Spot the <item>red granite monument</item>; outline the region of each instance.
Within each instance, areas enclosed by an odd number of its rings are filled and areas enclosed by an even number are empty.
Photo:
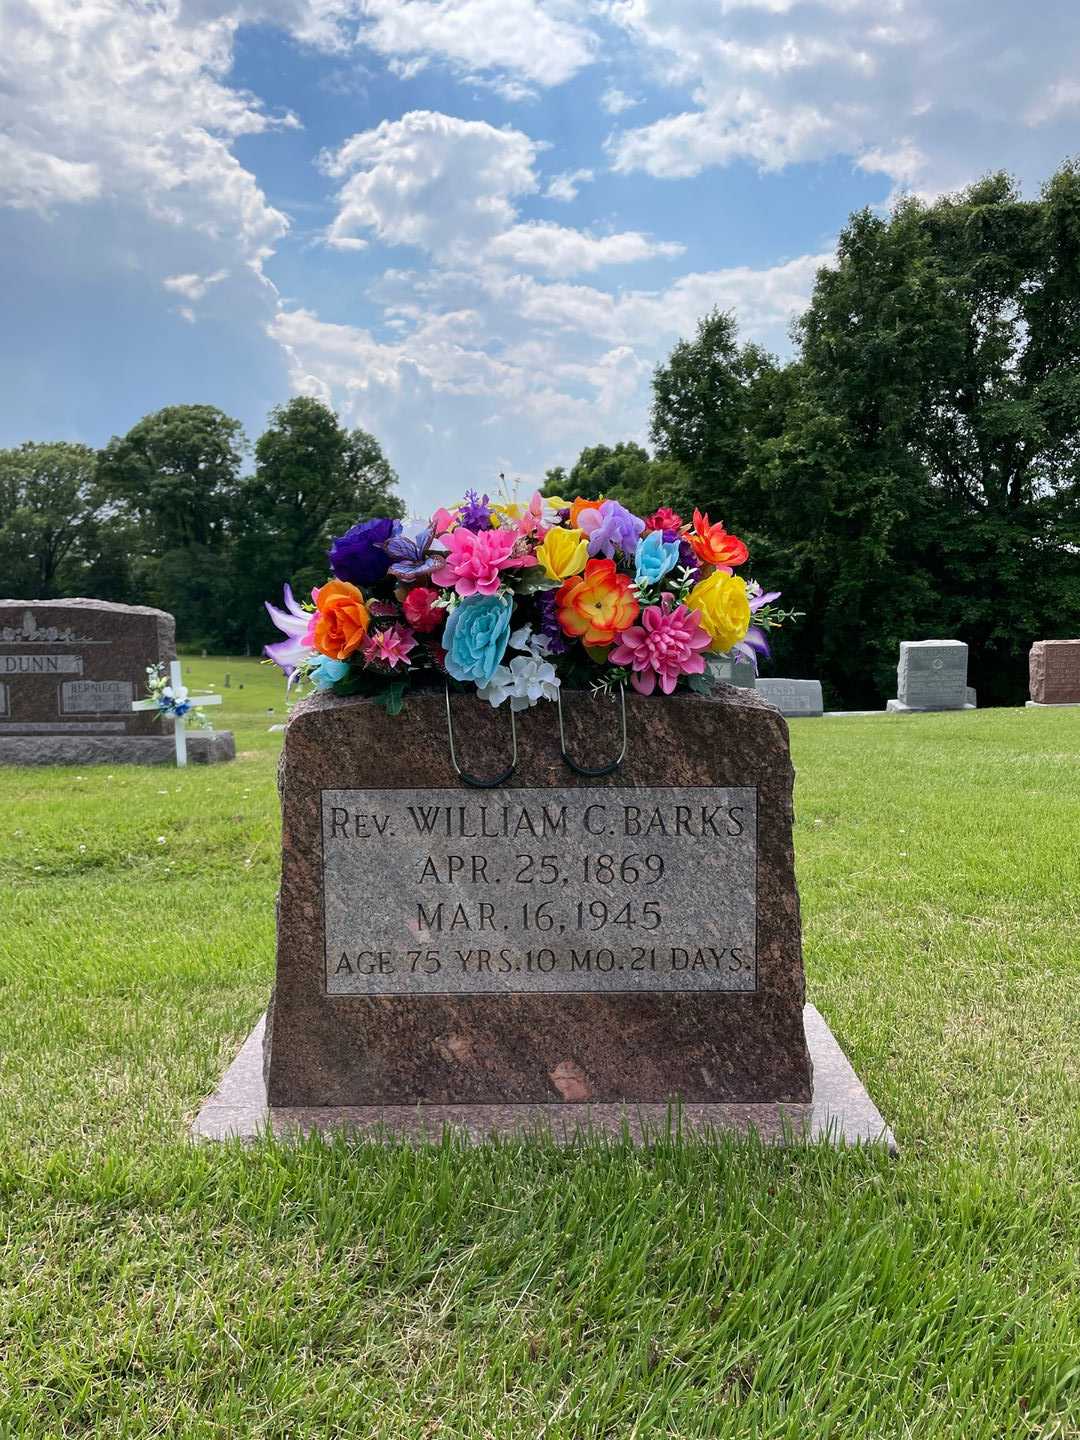
[[[146,667],[176,659],[174,617],[159,609],[80,598],[55,600],[0,599],[0,764],[171,763],[175,755],[171,730],[151,713],[132,713],[131,704],[146,694]],[[204,762],[233,758],[233,737],[222,731],[191,737],[191,759]]]
[[[1036,641],[1029,651],[1030,703],[1035,706],[1080,705],[1080,639]]]
[[[276,1129],[389,1126],[405,1134],[457,1123],[475,1134],[539,1122],[642,1126],[680,1104],[693,1124],[754,1126],[770,1138],[795,1130],[888,1138],[880,1117],[816,1012],[804,1009],[804,980],[792,841],[793,772],[784,717],[748,690],[722,685],[715,696],[627,697],[626,759],[608,775],[583,775],[563,763],[555,706],[542,704],[517,716],[516,767],[491,789],[465,786],[451,762],[443,693],[411,696],[405,714],[393,717],[368,699],[317,695],[298,706],[289,720],[279,775],[283,826],[276,982],[268,1014],[195,1124],[198,1135],[249,1134],[268,1120]],[[460,767],[482,777],[506,769],[511,745],[508,714],[471,697],[455,699]],[[593,769],[618,747],[618,707],[578,695],[565,698],[566,753]]]

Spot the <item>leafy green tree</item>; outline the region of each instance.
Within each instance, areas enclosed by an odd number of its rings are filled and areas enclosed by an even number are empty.
[[[839,582],[851,601],[827,629],[834,639],[824,648],[835,666],[841,632],[854,639],[880,694],[890,683],[898,639],[945,633],[966,639],[972,647],[972,676],[983,700],[1018,701],[1025,691],[1025,654],[1034,637],[1077,633],[1080,613],[1080,172],[1068,163],[1048,182],[1038,200],[1023,200],[1008,177],[998,174],[932,204],[904,199],[887,218],[858,212],[841,235],[837,267],[820,272],[810,307],[797,326],[804,370],[803,404],[796,408],[783,446],[806,453],[806,441],[829,419],[835,448],[804,479],[811,488],[838,484],[818,529],[822,564],[843,553],[852,572]]]
[[[699,322],[694,340],[678,342],[667,361],[654,371],[651,434],[658,458],[676,461],[689,476],[694,496],[704,509],[723,507],[733,482],[745,468],[749,428],[755,413],[755,392],[769,381],[778,363],[757,345],[738,345],[736,324],[731,314],[714,309]]]
[[[240,423],[209,404],[170,406],[143,418],[124,437],[113,437],[101,454],[98,474],[102,489],[138,521],[149,553],[158,557],[171,550],[197,545],[214,551],[223,545],[228,517],[235,500],[242,454],[247,445]]]
[[[331,540],[360,519],[377,516],[402,517],[405,508],[396,492],[397,476],[374,436],[361,429],[347,430],[329,407],[313,397],[298,396],[271,411],[269,426],[255,444],[256,472],[241,485],[234,518],[237,615],[244,615],[243,643],[257,646],[270,637],[261,601],[280,595],[282,584],[289,581],[299,593],[325,581],[327,570],[327,553]]]
[[[4,578],[1,587],[9,595],[31,598],[55,598],[64,593],[64,569],[74,557],[86,528],[96,517],[99,506],[95,487],[96,453],[87,446],[69,442],[27,443],[20,447],[0,451],[0,573]]]

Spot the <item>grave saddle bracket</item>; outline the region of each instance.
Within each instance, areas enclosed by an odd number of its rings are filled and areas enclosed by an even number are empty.
[[[621,744],[618,754],[612,761],[597,767],[587,767],[579,764],[567,753],[563,714],[561,688],[557,693],[558,714],[561,758],[568,768],[578,775],[590,778],[601,777],[612,773],[619,768],[625,757],[627,749],[627,729],[625,699],[625,686],[620,683],[619,691],[621,730]]]

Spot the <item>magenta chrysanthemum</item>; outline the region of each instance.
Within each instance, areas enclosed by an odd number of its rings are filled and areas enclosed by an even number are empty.
[[[641,616],[641,622],[621,632],[608,658],[612,664],[630,666],[631,684],[641,694],[652,695],[658,678],[663,693],[672,694],[680,675],[704,673],[704,659],[701,652],[711,644],[711,637],[700,623],[699,611],[688,610],[683,604],[672,609],[673,597],[665,594],[660,604],[648,607]]]

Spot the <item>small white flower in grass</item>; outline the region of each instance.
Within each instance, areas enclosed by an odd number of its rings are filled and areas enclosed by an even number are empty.
[[[162,845],[167,844],[165,836],[157,836],[157,844]]]
[[[87,848],[85,844],[80,844],[78,848],[80,853],[85,853]]]

